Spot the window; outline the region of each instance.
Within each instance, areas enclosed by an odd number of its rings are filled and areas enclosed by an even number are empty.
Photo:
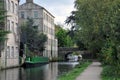
[[[18,58],[19,57],[18,48],[19,47],[15,47],[15,49],[13,46],[13,51],[16,51],[14,52],[13,52],[13,56],[14,58]]]
[[[53,24],[53,19],[51,17],[51,22],[50,22],[52,26]]]
[[[48,26],[47,34],[49,34],[49,28]]]
[[[46,25],[46,33],[48,33],[49,29],[48,25],[47,27]]]
[[[51,45],[51,38],[50,40],[50,47]]]
[[[21,18],[25,18],[25,12],[23,10],[21,13]]]
[[[11,58],[14,58],[14,47],[12,47],[11,50]]]
[[[16,26],[14,31],[17,35],[18,29],[18,23],[16,23]]]
[[[49,23],[51,24],[51,22],[52,18],[50,17]]]
[[[11,30],[14,34],[14,22],[12,22],[11,26]]]
[[[55,35],[55,31],[54,29],[52,34]]]
[[[48,22],[48,17],[50,16],[46,15],[46,19]]]
[[[47,33],[47,26],[45,26],[45,33]]]
[[[49,35],[51,33],[51,29],[49,27],[48,31]]]
[[[53,33],[52,32],[52,29],[50,27],[50,33],[49,34]]]
[[[11,5],[12,9],[11,7],[13,14],[14,12],[14,2],[12,0]]]
[[[48,39],[48,45],[50,45],[50,39]]]
[[[19,57],[18,51],[18,47],[16,47],[16,49],[15,52],[16,50],[14,57],[15,55],[15,58]]]
[[[19,13],[18,12],[18,6],[19,5],[15,4],[15,14]]]
[[[38,18],[38,11],[34,11],[34,18]]]
[[[45,14],[45,19],[47,22],[47,14]]]
[[[8,8],[10,7],[8,7],[9,3],[8,5],[8,0],[6,0],[6,5],[7,3],[6,8],[8,12]]]
[[[43,13],[43,19],[45,19],[45,13]]]
[[[10,47],[8,45],[7,50],[7,58],[10,58]]]
[[[7,20],[7,31],[10,31],[10,20]]]
[[[43,16],[46,21],[46,14],[44,12]]]
[[[10,4],[11,6],[10,0],[8,0],[8,11],[10,11],[11,7],[10,9]]]

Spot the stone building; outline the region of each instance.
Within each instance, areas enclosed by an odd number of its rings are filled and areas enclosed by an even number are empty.
[[[42,55],[50,58],[50,59],[54,57],[57,57],[57,50],[58,52],[57,47],[57,39],[55,39],[55,32],[54,19],[55,17],[43,7],[40,6],[34,3],[33,0],[26,0],[26,3],[23,4],[19,6],[19,23],[20,25],[26,22],[27,18],[31,18],[33,19],[35,23],[34,24],[38,26],[39,31],[47,35],[48,39],[45,45],[46,47],[43,53],[42,54]]]
[[[4,9],[7,11],[6,14],[7,15],[9,16],[5,19],[5,22],[4,29],[8,31],[10,31],[10,32],[7,36],[8,39],[5,41],[4,49],[1,53],[0,60],[0,68],[6,68],[19,66],[19,41],[18,26],[18,6],[19,0],[3,0],[4,2]]]

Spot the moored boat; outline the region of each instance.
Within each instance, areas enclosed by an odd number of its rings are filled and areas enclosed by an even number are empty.
[[[41,56],[37,56],[35,57],[27,57],[25,60],[24,67],[34,67],[39,66],[44,64],[49,63],[49,59],[50,58]]]

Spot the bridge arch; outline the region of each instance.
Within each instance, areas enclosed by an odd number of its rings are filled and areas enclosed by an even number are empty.
[[[78,52],[76,53],[82,54],[83,52],[84,51],[80,51],[78,48],[74,48],[70,47],[72,48],[66,47],[59,47],[58,50],[58,57],[63,60],[67,60],[67,57],[68,55],[73,53],[74,52]]]
[[[64,58],[66,61],[69,60],[68,57],[68,55],[73,54],[73,52],[67,52],[64,56]]]

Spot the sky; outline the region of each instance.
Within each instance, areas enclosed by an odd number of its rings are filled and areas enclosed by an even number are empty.
[[[35,3],[38,4],[46,9],[52,14],[55,16],[55,23],[58,24],[65,25],[67,27],[65,24],[66,17],[67,18],[70,14],[72,10],[73,12],[74,8],[74,1],[76,0],[34,0]],[[26,0],[20,0],[20,4],[26,3],[25,2]]]

